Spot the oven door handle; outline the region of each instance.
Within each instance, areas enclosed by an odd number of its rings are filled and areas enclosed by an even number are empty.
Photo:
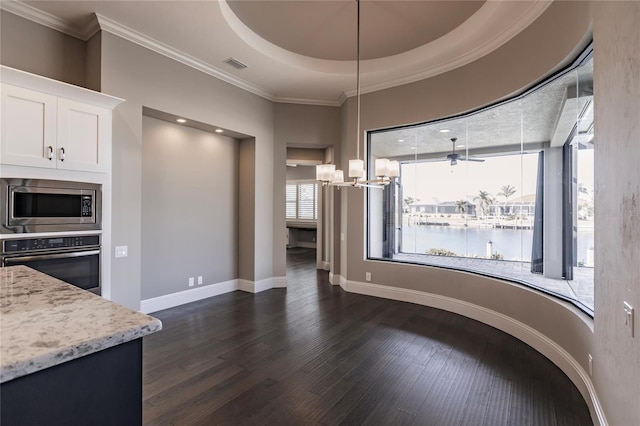
[[[78,257],[95,255],[100,254],[100,250],[91,250],[87,251],[65,252],[64,253],[48,254],[25,256],[5,257],[4,262],[5,265],[8,266],[15,263],[24,262],[55,259]]]

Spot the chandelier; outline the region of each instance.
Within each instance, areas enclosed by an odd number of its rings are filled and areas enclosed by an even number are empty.
[[[374,168],[376,179],[366,180],[367,174],[364,165],[364,160],[360,159],[360,117],[361,101],[360,72],[360,0],[356,0],[357,6],[357,52],[356,59],[357,69],[356,73],[357,83],[357,141],[356,139],[357,154],[356,159],[349,160],[349,177],[354,180],[344,182],[344,172],[341,170],[337,170],[335,164],[322,164],[316,166],[316,180],[321,181],[323,186],[336,186],[339,188],[343,186],[361,187],[373,187],[382,188],[393,180],[399,176],[399,162],[394,160],[390,160],[386,158],[376,159]]]

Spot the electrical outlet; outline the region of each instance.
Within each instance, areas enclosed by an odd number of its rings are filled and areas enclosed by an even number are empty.
[[[194,285],[194,277],[189,277],[188,283],[189,287],[195,286]]]
[[[115,257],[118,258],[127,257],[128,255],[128,246],[116,246],[115,249]]]
[[[366,272],[365,275],[366,282],[367,281],[371,281],[371,274],[370,272]]]
[[[203,278],[202,276],[198,276],[197,283],[198,285],[202,285],[203,283]]]
[[[628,331],[630,337],[634,337],[634,309],[629,303],[625,302],[624,303],[624,322],[625,326]]]
[[[591,354],[588,354],[588,363],[589,375],[592,376],[593,374],[593,358]]]

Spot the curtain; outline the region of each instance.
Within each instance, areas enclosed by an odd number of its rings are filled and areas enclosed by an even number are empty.
[[[544,198],[544,152],[540,151],[538,159],[536,191],[535,210],[533,233],[532,251],[531,262],[531,273],[542,274],[543,272],[543,234],[544,212],[544,206],[543,202]]]

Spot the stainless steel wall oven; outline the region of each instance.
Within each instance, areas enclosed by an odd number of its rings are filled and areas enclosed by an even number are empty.
[[[101,295],[101,248],[99,235],[74,236],[60,236],[41,238],[7,239],[2,241],[2,250],[0,254],[0,265],[5,266],[24,265],[96,294]]]
[[[0,180],[0,212],[1,218],[0,233],[22,233],[101,230],[101,186],[97,184],[78,182],[36,179],[26,179],[4,178]]]

